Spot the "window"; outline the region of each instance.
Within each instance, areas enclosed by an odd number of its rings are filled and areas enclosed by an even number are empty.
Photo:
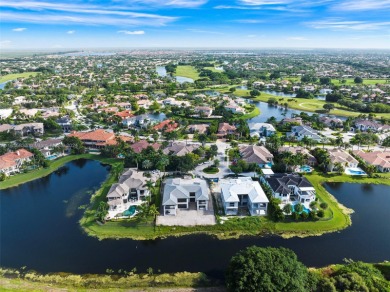
[[[229,205],[230,207],[234,207],[235,205],[235,203],[229,203]]]
[[[180,199],[178,199],[178,203],[188,202],[187,201],[187,199],[183,198],[185,199],[182,198]]]

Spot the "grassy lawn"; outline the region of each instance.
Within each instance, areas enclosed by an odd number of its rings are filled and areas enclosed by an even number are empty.
[[[181,76],[191,78],[195,80],[199,79],[199,74],[195,67],[191,66],[177,66],[175,75],[177,76]]]
[[[82,158],[89,159],[95,159],[99,160],[103,162],[103,159],[99,156],[91,154],[82,154],[78,155],[71,155],[65,156],[50,162],[49,167],[36,170],[26,173],[19,174],[12,176],[8,178],[0,184],[0,189],[4,189],[16,186],[20,184],[40,178],[48,175],[57,169],[61,166],[70,161]]]
[[[216,167],[211,166],[209,167],[208,167],[204,169],[203,168],[203,172],[207,173],[208,174],[215,174],[219,172],[219,169]]]
[[[123,273],[118,275],[116,270],[114,275],[106,274],[95,274],[81,275],[65,273],[61,273],[39,274],[33,271],[19,271],[7,269],[0,269],[0,282],[2,287],[1,291],[161,291],[166,288],[170,291],[184,291],[180,288],[217,287],[222,285],[219,281],[208,278],[205,274],[198,272],[193,273],[185,272],[181,272],[169,274],[152,273],[134,273],[129,271],[127,275]],[[223,290],[212,290],[215,291],[225,291]]]
[[[386,84],[387,80],[385,79],[364,79],[363,77],[363,85],[369,85],[382,84]],[[354,78],[348,78],[344,80],[346,80],[346,84],[345,82],[344,85],[356,85],[354,82]],[[332,83],[336,85],[342,85],[344,84],[340,82],[340,79],[332,79]]]
[[[253,118],[259,115],[260,114],[260,110],[256,107],[249,113],[245,114],[240,117],[240,119],[245,119],[245,120]]]
[[[295,98],[294,101],[287,101],[292,98],[288,97],[284,97],[276,96],[266,93],[262,92],[261,96],[257,97],[252,100],[257,101],[267,102],[270,97],[275,98],[281,103],[288,103],[288,108],[294,109],[311,112],[315,112],[318,110],[322,110],[323,106],[326,102],[322,100],[312,99],[305,99]],[[358,112],[354,112],[349,109],[341,106],[336,103],[332,103],[335,105],[335,109],[330,110],[330,114],[334,115],[345,116],[347,117],[351,116],[353,117],[359,115],[363,113]],[[384,118],[390,118],[390,113],[376,113],[377,118],[383,117]],[[240,92],[241,96],[248,96],[244,89],[243,92]]]
[[[0,79],[0,83],[1,83],[12,80],[19,78],[25,78],[30,76],[34,76],[38,74],[37,72],[25,72],[23,73],[9,74],[1,76]]]

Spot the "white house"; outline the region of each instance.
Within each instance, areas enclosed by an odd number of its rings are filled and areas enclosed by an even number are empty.
[[[276,174],[269,176],[265,177],[261,177],[261,181],[270,187],[272,191],[274,197],[281,200],[282,204],[280,205],[290,204],[295,205],[293,204],[299,203],[303,204],[306,208],[310,209],[310,203],[315,201],[316,197],[315,190],[311,183],[304,177],[300,177],[299,175],[291,174]]]
[[[189,209],[192,202],[196,204],[196,210],[208,210],[209,198],[209,189],[205,180],[197,178],[193,179],[169,178],[164,183],[164,188],[162,204],[164,212],[163,215],[172,215],[176,216],[178,209]]]
[[[250,131],[250,136],[253,137],[268,137],[273,135],[277,132],[276,131],[273,125],[268,123],[250,123],[248,124]]]
[[[318,135],[317,131],[316,131],[310,127],[301,125],[303,126],[293,126],[290,133],[289,131],[287,134],[287,137],[292,137],[296,139],[298,141],[300,141],[305,137],[309,138],[318,142],[321,142],[322,138]]]
[[[235,179],[223,179],[220,181],[222,202],[224,209],[226,215],[238,215],[238,207],[247,207],[249,212],[253,216],[262,216],[267,214],[267,208],[269,201],[263,190],[260,185],[258,181],[254,181],[249,177],[243,177]]]
[[[335,169],[336,163],[340,163],[344,168],[357,168],[359,163],[356,159],[347,152],[339,149],[327,149],[328,152],[330,157],[330,163],[328,166],[328,170],[330,171],[334,171]]]
[[[119,214],[129,209],[130,206],[142,204],[150,195],[150,192],[146,185],[147,181],[150,180],[153,184],[157,178],[152,177],[148,178],[144,176],[144,172],[133,169],[128,169],[120,176],[118,183],[113,184],[107,194],[108,203],[109,207],[108,214],[108,219],[116,217]]]
[[[28,151],[22,148],[14,152],[10,152],[6,153],[5,154],[0,156],[0,172],[5,173],[6,176],[19,172],[21,167],[25,162],[29,162],[33,157],[34,155]]]

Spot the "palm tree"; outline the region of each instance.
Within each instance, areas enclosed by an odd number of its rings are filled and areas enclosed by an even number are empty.
[[[145,169],[150,169],[153,165],[153,164],[150,160],[146,159],[148,160],[144,160],[142,163],[142,167]]]
[[[160,213],[157,206],[154,204],[150,206],[149,211],[149,215],[153,216],[154,220],[156,220],[156,216],[160,215]]]
[[[146,220],[149,214],[149,212],[150,208],[149,208],[148,204],[144,203],[140,205],[139,204],[137,208],[138,212],[138,215],[137,213],[138,219],[139,217],[141,221],[142,221]]]
[[[290,215],[292,213],[293,209],[291,204],[287,204],[283,207],[283,211],[286,215]]]
[[[149,191],[150,193],[148,197],[149,203],[150,204],[152,192],[153,190],[153,185],[154,185],[152,181],[151,180],[147,180],[145,185]]]

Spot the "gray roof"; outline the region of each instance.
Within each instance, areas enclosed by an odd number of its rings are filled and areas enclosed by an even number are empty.
[[[209,190],[206,181],[198,178],[192,179],[170,178],[165,181],[162,205],[177,205],[177,199],[190,199],[190,193],[195,193],[195,201],[202,200],[209,200]]]

